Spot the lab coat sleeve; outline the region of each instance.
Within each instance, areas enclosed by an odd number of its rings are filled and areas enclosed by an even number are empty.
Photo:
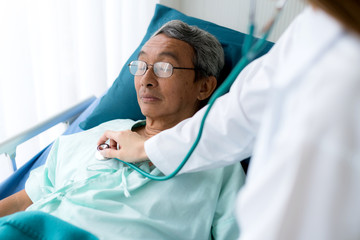
[[[263,56],[250,64],[243,70],[236,80],[228,93],[218,99],[211,109],[206,121],[202,137],[196,149],[180,173],[203,170],[228,165],[249,157],[252,151],[256,133],[265,107],[270,83],[269,80],[272,73],[272,69],[271,64],[266,64],[266,56]],[[151,138],[145,142],[145,150],[150,160],[165,174],[169,174],[176,168],[186,155],[195,140],[206,106],[195,114],[192,118],[183,121],[173,128],[165,131]],[[172,159],[171,163],[168,159]]]

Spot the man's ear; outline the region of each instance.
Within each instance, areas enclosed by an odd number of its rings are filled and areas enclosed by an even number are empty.
[[[198,96],[198,100],[204,100],[211,96],[217,85],[217,81],[215,77],[214,76],[210,76],[199,80],[200,84],[200,90]]]

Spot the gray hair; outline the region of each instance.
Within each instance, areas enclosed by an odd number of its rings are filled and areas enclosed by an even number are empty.
[[[164,34],[168,37],[180,40],[185,42],[192,46],[194,50],[195,54],[193,61],[194,66],[197,70],[197,79],[204,77],[214,76],[218,78],[222,69],[224,65],[224,52],[222,47],[219,41],[211,34],[201,29],[196,26],[191,26],[179,20],[172,20],[161,27],[158,31],[154,33],[153,37],[160,34]]]

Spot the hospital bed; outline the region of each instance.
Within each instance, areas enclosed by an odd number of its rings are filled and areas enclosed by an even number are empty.
[[[156,7],[155,12],[143,41],[130,57],[123,67],[118,77],[113,84],[104,95],[98,98],[91,97],[69,109],[15,137],[5,142],[0,144],[0,153],[6,153],[11,156],[14,165],[15,150],[17,145],[59,123],[65,121],[70,123],[64,134],[72,134],[89,129],[103,122],[115,119],[131,119],[136,120],[144,118],[140,111],[136,98],[136,95],[133,83],[133,78],[128,71],[127,64],[136,58],[142,46],[158,28],[168,21],[175,19],[181,20],[191,25],[196,25],[208,31],[217,37],[223,46],[225,54],[225,65],[220,77],[220,81],[224,80],[240,58],[244,39],[246,35],[237,31],[217,25],[213,23],[192,17],[186,15],[174,9],[158,4]],[[40,166],[44,163],[51,148],[51,143],[20,168],[16,170],[7,180],[0,184],[0,200],[20,190],[22,190],[31,170]],[[258,57],[266,53],[272,47],[273,43],[267,42]],[[244,167],[246,167],[246,159]]]

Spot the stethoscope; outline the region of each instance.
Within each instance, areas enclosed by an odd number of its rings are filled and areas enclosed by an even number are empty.
[[[104,144],[101,144],[97,146],[97,150],[95,154],[96,159],[100,161],[107,160],[109,159],[107,158],[106,158],[100,154],[100,151],[110,148],[110,145],[106,143],[102,143]]]
[[[144,171],[136,166],[135,164],[126,162],[122,160],[115,158],[117,160],[127,165],[134,170],[138,172],[145,177],[153,180],[160,181],[168,180],[174,177],[182,168],[188,160],[200,141],[204,127],[205,121],[209,113],[217,98],[228,92],[233,83],[236,79],[240,72],[246,67],[248,63],[252,61],[264,47],[267,39],[286,2],[288,0],[278,0],[275,9],[275,13],[268,23],[265,26],[261,32],[262,38],[254,42],[255,20],[256,0],[251,0],[250,3],[249,26],[249,33],[246,37],[242,48],[243,56],[234,68],[226,79],[213,94],[208,103],[208,106],[206,110],[202,119],[197,137],[194,142],[187,154],[179,165],[171,174],[164,176],[156,176]],[[98,159],[101,160],[108,160],[99,154],[99,151],[106,149],[111,147],[106,143],[97,146],[97,154],[100,155]]]

